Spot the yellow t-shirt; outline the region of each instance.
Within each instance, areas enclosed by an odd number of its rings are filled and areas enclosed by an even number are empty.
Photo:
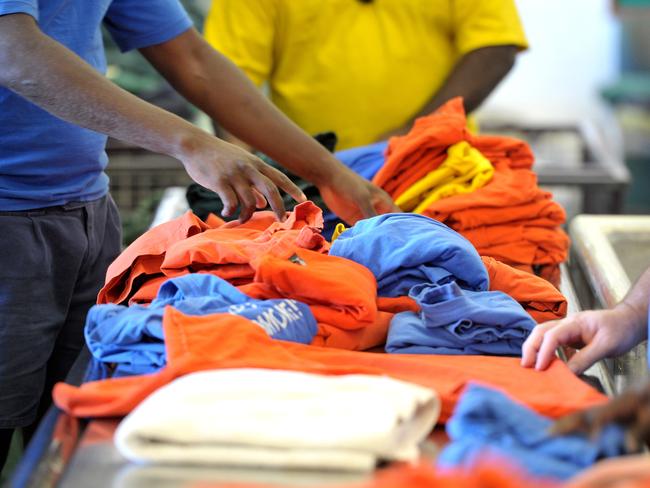
[[[498,45],[515,45],[525,49],[526,40],[513,0],[375,0],[368,4],[356,0],[214,0],[205,24],[204,35],[210,44],[232,60],[259,86],[267,82],[272,101],[288,116],[310,134],[332,130],[339,136],[339,149],[369,144],[386,132],[402,126],[421,110],[439,89],[459,58],[477,48]]]

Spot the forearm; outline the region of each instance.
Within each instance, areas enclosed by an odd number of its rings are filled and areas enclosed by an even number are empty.
[[[244,149],[251,152],[255,150],[253,147],[232,135],[222,127],[219,125],[217,121],[213,120],[213,126],[215,135],[221,139]]]
[[[470,52],[460,59],[440,89],[417,115],[417,117],[429,114],[450,99],[459,96],[463,97],[465,108],[468,113],[476,109],[487,97],[510,70],[513,66],[517,50],[516,46],[495,46],[478,49]]]
[[[331,179],[332,172],[346,169],[332,157],[327,150],[306,134],[269,102],[257,88],[236,66],[206,43],[195,31],[191,30],[168,43],[141,50],[145,56],[181,94],[215,120],[227,131],[239,139],[270,156],[292,172],[315,183]],[[183,53],[183,65],[182,69],[167,60],[176,58],[177,54]]]
[[[0,63],[3,67],[0,71],[0,83],[50,113],[66,121],[154,151],[166,154],[180,159],[183,152],[191,148],[196,139],[203,137],[200,130],[176,116],[145,102],[114,85],[70,50],[40,32],[33,19],[25,15],[18,14],[0,17]]]

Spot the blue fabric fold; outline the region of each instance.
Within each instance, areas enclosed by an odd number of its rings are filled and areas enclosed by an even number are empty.
[[[336,152],[334,156],[340,161],[355,172],[366,179],[371,180],[383,166],[385,162],[385,153],[388,146],[388,141],[383,141],[368,145],[344,150]]]
[[[421,309],[420,313],[406,312],[396,314],[391,322],[386,343],[386,351],[390,353],[417,354],[465,354],[488,355],[520,355],[523,343],[536,324],[530,315],[512,298],[501,292],[476,292],[462,289],[455,281],[441,285],[421,284],[413,287],[409,296],[417,301]]]
[[[160,288],[157,296],[149,306],[133,305],[129,307],[112,304],[95,305],[88,313],[85,329],[85,338],[93,357],[103,364],[115,364],[114,377],[155,372],[166,364],[166,357],[162,321],[165,306],[171,306],[188,315],[203,315],[221,313],[229,313],[242,316],[256,323],[275,339],[310,344],[317,331],[317,322],[308,306],[294,300],[284,299],[262,300],[252,299],[221,278],[207,274],[191,274],[166,281]],[[101,363],[95,369],[95,377],[101,373]]]
[[[378,295],[382,297],[395,297],[407,295],[413,286],[424,283],[440,285],[456,281],[462,288],[475,291],[484,291],[488,289],[489,279],[488,274],[479,255],[471,243],[462,236],[442,223],[421,215],[404,213],[397,213],[378,216],[360,221],[340,235],[332,246],[329,254],[346,258],[362,264],[372,271],[378,281]]]
[[[452,442],[439,454],[437,461],[439,467],[446,468],[462,467],[470,469],[479,462],[496,458],[512,462],[534,475],[565,480],[601,459],[625,454],[623,429],[614,425],[607,426],[594,439],[577,434],[558,436],[551,436],[548,431],[553,421],[512,400],[502,393],[479,385],[470,385],[461,397],[451,418],[445,427]]]

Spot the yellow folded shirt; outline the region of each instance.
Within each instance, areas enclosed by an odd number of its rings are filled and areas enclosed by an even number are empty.
[[[403,210],[408,212],[421,213],[432,203],[441,199],[459,194],[472,192],[488,183],[493,176],[494,168],[488,159],[466,141],[462,141],[449,147],[447,152],[448,156],[442,164],[410,187],[396,200],[396,204]]]
[[[343,232],[345,232],[347,229],[344,224],[340,223],[338,223],[335,227],[331,240],[332,244]]]

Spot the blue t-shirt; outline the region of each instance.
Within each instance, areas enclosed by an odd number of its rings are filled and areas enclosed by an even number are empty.
[[[0,87],[0,210],[22,210],[60,205],[73,201],[89,201],[103,196],[108,190],[108,178],[104,172],[108,160],[105,152],[106,136],[62,121],[6,88]],[[48,0],[0,0],[0,15],[23,13],[34,17],[43,32],[75,53],[101,73],[105,73],[106,63],[100,27],[103,21],[122,52],[166,42],[192,27],[192,22],[178,0]]]

